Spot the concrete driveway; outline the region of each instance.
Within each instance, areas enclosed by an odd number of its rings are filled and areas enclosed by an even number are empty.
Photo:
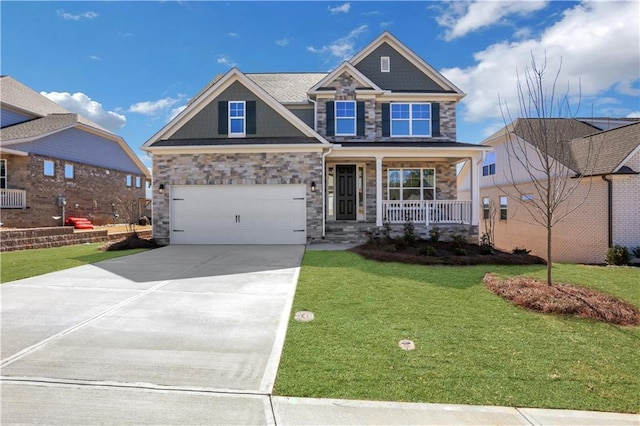
[[[269,396],[273,387],[302,257],[305,246],[171,246],[139,254],[2,285],[2,363],[1,424],[17,423],[208,424],[273,424],[274,420]]]

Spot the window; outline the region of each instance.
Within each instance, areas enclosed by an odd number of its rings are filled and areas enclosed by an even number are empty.
[[[335,135],[346,135],[351,136],[356,135],[356,101],[335,101]]]
[[[428,169],[389,169],[388,174],[388,200],[435,200],[435,169],[430,168]]]
[[[505,196],[501,196],[500,199],[500,220],[507,220],[507,197]]]
[[[427,103],[391,103],[391,136],[431,136],[431,105]]]
[[[72,164],[65,164],[64,172],[65,174],[65,178],[68,179],[73,179],[74,177],[74,165]]]
[[[44,175],[47,176],[54,176],[55,174],[55,166],[53,161],[48,160],[44,160]]]
[[[381,72],[390,72],[390,57],[386,56],[383,56],[379,59],[381,59]]]
[[[533,201],[535,198],[533,194],[524,194],[521,196],[521,200],[524,201]]]
[[[495,174],[496,152],[488,152],[485,157],[483,164],[482,172],[482,176],[496,175]]]
[[[138,176],[136,176],[135,179],[135,186],[138,188],[142,187],[141,186],[141,178]]]
[[[7,174],[6,159],[2,159],[1,161],[0,159],[0,188],[2,189],[6,189],[7,187]]]
[[[131,175],[127,175],[126,178],[126,185],[127,187],[131,187],[132,185],[132,177]]]
[[[490,198],[483,198],[483,219],[487,220],[490,219]]]
[[[244,137],[246,133],[245,124],[246,115],[245,114],[245,101],[230,101],[228,105],[229,105],[229,137]]]

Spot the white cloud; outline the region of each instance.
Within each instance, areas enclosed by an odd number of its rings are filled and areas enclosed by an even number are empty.
[[[368,29],[368,25],[361,25],[353,30],[346,36],[336,40],[329,45],[324,45],[320,48],[316,48],[312,46],[307,47],[307,50],[313,53],[323,54],[327,53],[342,60],[346,60],[352,57],[354,52],[354,47],[355,41],[359,35],[363,34]]]
[[[447,28],[444,36],[445,40],[450,40],[464,36],[469,33],[484,27],[490,26],[501,21],[507,16],[516,14],[522,15],[542,9],[549,3],[545,0],[539,1],[486,1],[464,2],[449,2],[443,13],[436,19],[438,24]]]
[[[229,36],[232,37],[236,38],[234,37],[238,37],[240,36],[236,33],[234,32],[230,32],[226,34]]]
[[[170,107],[177,103],[181,101],[181,98],[175,98],[167,97],[154,101],[145,101],[136,103],[131,106],[128,111],[129,112],[137,113],[148,116],[157,116],[166,113]]]
[[[89,58],[90,59],[98,61],[101,61],[102,59],[102,58],[95,55],[90,55]]]
[[[98,17],[98,13],[92,11],[88,11],[80,14],[75,15],[68,13],[63,10],[57,10],[57,12],[58,16],[66,20],[70,20],[77,21],[85,19],[94,19]]]
[[[391,21],[384,21],[386,22],[381,22],[380,25],[381,28],[385,28],[390,26],[395,22]]]
[[[632,112],[627,115],[626,114],[626,118],[640,118],[640,111],[635,111],[633,112]]]
[[[225,55],[219,55],[217,59],[217,63],[225,66],[232,67],[236,67],[237,63],[235,62],[230,58]]]
[[[168,120],[166,121],[170,121],[183,111],[185,108],[186,110],[187,105],[182,105],[182,106],[175,108],[171,109],[170,114],[169,112]]]
[[[515,115],[518,103],[516,70],[522,75],[526,67],[530,67],[531,54],[540,62],[547,55],[547,80],[552,80],[562,61],[562,69],[558,79],[558,91],[563,93],[568,90],[570,97],[582,96],[582,107],[589,109],[584,100],[602,96],[605,91],[613,88],[623,94],[634,93],[633,84],[637,85],[640,66],[640,15],[638,2],[584,2],[564,11],[562,19],[548,28],[536,39],[498,43],[474,54],[475,65],[464,68],[442,69],[443,74],[469,95],[462,102],[464,119],[470,121],[501,117],[498,101],[498,93]]]
[[[275,43],[279,46],[284,47],[288,45],[289,45],[290,42],[288,38],[284,37],[286,38],[276,40]]]
[[[50,99],[71,112],[76,113],[92,121],[110,131],[115,132],[122,128],[126,123],[126,117],[113,111],[106,111],[99,102],[93,100],[83,93],[78,92],[73,94],[66,92],[41,92],[42,95]]]
[[[329,12],[332,14],[345,13],[349,13],[351,5],[350,3],[346,3],[342,5],[335,7],[328,7]]]

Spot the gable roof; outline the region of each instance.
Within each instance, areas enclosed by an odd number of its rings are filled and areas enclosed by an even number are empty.
[[[54,114],[13,125],[0,129],[0,139],[4,142],[11,141],[11,143],[18,143],[38,137],[42,137],[73,126],[78,122],[78,114],[67,113],[65,114]]]
[[[273,97],[279,102],[284,104],[291,103],[308,103],[307,96],[309,89],[322,79],[327,76],[327,73],[247,73],[246,76],[253,81]]]
[[[359,52],[351,58],[348,62],[355,66],[384,43],[388,44],[430,78],[444,89],[452,92],[456,94],[461,98],[465,96],[464,92],[456,86],[439,72],[426,62],[419,56],[400,41],[388,31],[385,31]]]
[[[345,61],[339,66],[308,90],[313,93],[318,91],[330,84],[337,78],[346,72],[358,81],[363,86],[368,89],[381,92],[383,90],[358,70],[350,63]]]
[[[238,82],[248,89],[289,122],[302,133],[309,138],[314,138],[324,144],[330,144],[322,136],[308,126],[292,112],[275,99],[275,98],[238,69],[234,67],[222,77],[214,79],[214,82],[198,95],[188,104],[186,108],[154,135],[143,145],[142,150],[151,147],[160,140],[167,139],[177,131],[233,83]],[[243,139],[233,139],[240,143]]]
[[[596,161],[591,170],[589,170],[589,175],[599,175],[612,174],[621,172],[626,163],[635,153],[640,152],[640,122],[597,133],[586,137],[574,139],[571,143],[572,155],[579,171],[590,165],[590,155],[597,155]],[[632,170],[627,167],[625,172],[640,172],[640,170]]]
[[[43,117],[52,114],[68,114],[70,112],[45,96],[37,92],[9,76],[2,76],[0,79],[1,95],[0,99],[1,103],[31,114]],[[82,116],[78,116],[78,122],[105,132],[111,133],[106,129],[94,122]]]

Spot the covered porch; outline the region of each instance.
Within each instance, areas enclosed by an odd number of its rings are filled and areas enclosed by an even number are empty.
[[[325,196],[323,236],[335,237],[344,229],[372,230],[383,226],[385,222],[398,226],[407,221],[413,222],[425,234],[431,226],[469,230],[471,238],[477,240],[480,206],[478,181],[472,183],[471,200],[458,200],[456,167],[458,163],[471,160],[472,167],[475,171],[482,160],[483,148],[461,144],[465,147],[437,148],[435,143],[428,147],[385,147],[375,148],[354,143],[347,147],[335,146],[325,157],[323,163]]]

